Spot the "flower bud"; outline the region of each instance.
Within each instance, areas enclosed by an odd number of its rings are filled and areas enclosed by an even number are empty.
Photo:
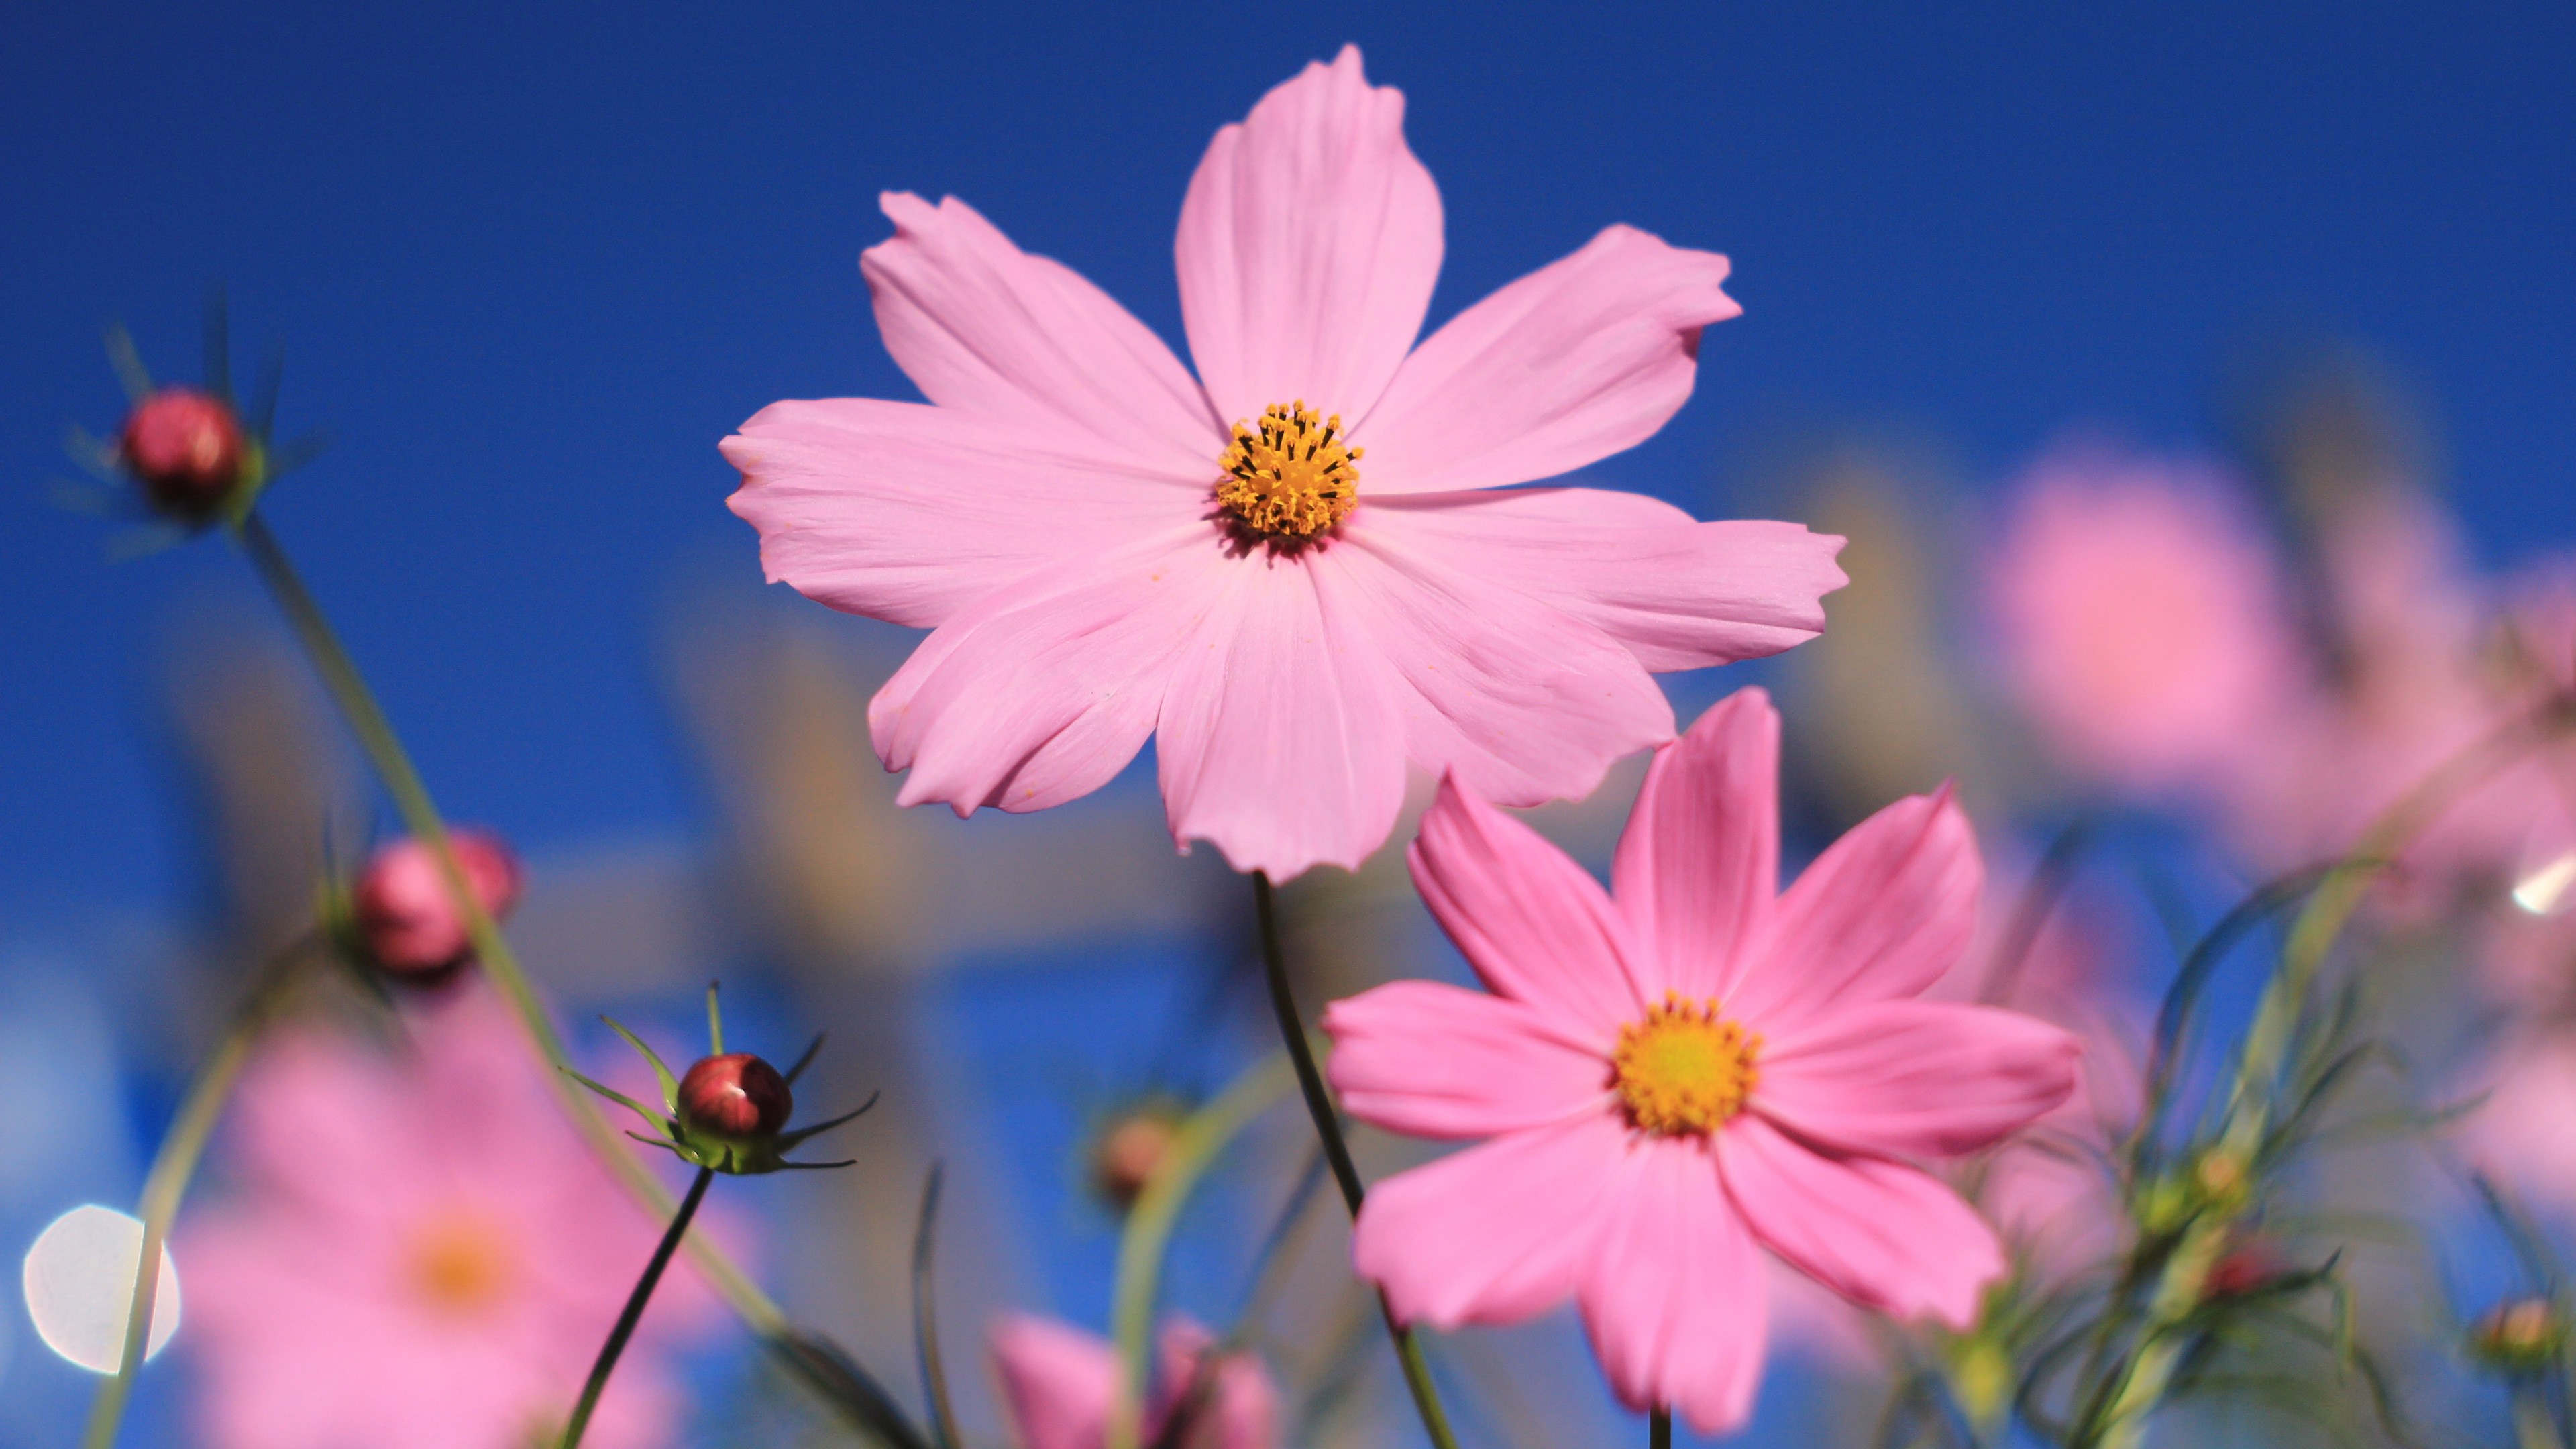
[[[685,1134],[754,1141],[773,1137],[783,1129],[793,1110],[791,1089],[781,1074],[764,1059],[749,1053],[729,1053],[700,1059],[688,1069],[679,1083],[677,1111]]]
[[[2489,1366],[2508,1373],[2532,1373],[2546,1368],[2565,1349],[2569,1328],[2553,1303],[2542,1297],[2528,1297],[2503,1303],[2482,1316],[2472,1327],[2467,1338],[2471,1352]]]
[[[2211,1268],[2204,1283],[2204,1295],[2209,1299],[2241,1297],[2269,1286],[2286,1274],[2287,1266],[2271,1242],[2266,1238],[2255,1237],[2242,1240],[2227,1250]]]
[[[224,503],[242,476],[246,447],[242,428],[228,404],[205,393],[182,387],[167,387],[154,392],[131,412],[120,435],[118,454],[123,466],[136,477],[151,502],[162,511],[190,518],[206,518]]]
[[[1168,1156],[1178,1135],[1179,1118],[1168,1105],[1150,1105],[1130,1111],[1113,1120],[1099,1138],[1091,1155],[1095,1187],[1114,1205],[1122,1209],[1132,1206],[1148,1181]]]
[[[418,839],[406,838],[382,846],[368,862],[353,891],[354,925],[369,957],[380,969],[399,975],[420,975],[442,971],[466,961],[472,949],[465,920],[456,907],[434,852]],[[449,842],[478,902],[496,920],[506,915],[519,896],[521,881],[516,858],[499,838],[483,831],[452,831]]]

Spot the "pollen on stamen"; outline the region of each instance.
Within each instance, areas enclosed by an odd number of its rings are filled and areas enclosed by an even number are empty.
[[[1241,420],[1235,424],[1232,443],[1219,460],[1222,474],[1215,487],[1215,502],[1234,522],[1258,537],[1299,545],[1331,529],[1357,507],[1358,462],[1365,452],[1345,444],[1340,416],[1320,417],[1301,401],[1266,407],[1257,427]]]
[[[1722,1015],[1715,999],[1695,1003],[1671,992],[1641,1020],[1623,1028],[1611,1059],[1612,1081],[1628,1119],[1637,1129],[1662,1136],[1704,1135],[1720,1127],[1740,1111],[1760,1079],[1756,1063],[1763,1039]]]

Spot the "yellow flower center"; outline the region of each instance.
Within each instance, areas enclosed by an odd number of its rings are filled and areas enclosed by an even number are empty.
[[[427,1307],[446,1316],[473,1316],[496,1306],[506,1295],[515,1277],[516,1262],[511,1239],[496,1225],[480,1216],[461,1213],[440,1217],[423,1226],[409,1247],[409,1285]]]
[[[1216,502],[1246,530],[1268,539],[1299,545],[1331,528],[1356,508],[1359,476],[1355,464],[1365,450],[1350,448],[1341,440],[1341,417],[1320,418],[1301,401],[1266,408],[1257,428],[1241,420],[1235,424],[1232,444],[1219,459],[1224,476],[1216,484]]]
[[[1739,1112],[1760,1078],[1755,1063],[1763,1039],[1720,1015],[1716,999],[1694,1004],[1669,991],[1663,1003],[1651,1009],[1644,1019],[1624,1027],[1612,1056],[1613,1083],[1631,1123],[1641,1130],[1665,1136],[1697,1135],[1713,1131]]]

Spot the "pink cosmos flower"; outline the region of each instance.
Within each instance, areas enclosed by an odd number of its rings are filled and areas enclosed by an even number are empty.
[[[1777,653],[1818,633],[1840,542],[1783,522],[1702,522],[1651,498],[1579,488],[1502,490],[1580,468],[1651,436],[1690,394],[1701,328],[1736,315],[1724,259],[1620,226],[1466,310],[1417,347],[1444,246],[1439,193],[1402,136],[1403,96],[1366,83],[1356,47],[1311,66],[1216,135],[1185,197],[1175,250],[1194,377],[1150,330],[1064,265],[1023,252],[965,203],[890,192],[881,202],[897,233],[861,259],[885,344],[930,404],[854,399],[774,403],[722,445],[745,479],[730,506],[759,530],[766,574],[833,608],[935,631],[871,703],[871,732],[888,769],[910,770],[900,802],[1037,811],[1098,789],[1153,738],[1173,836],[1214,841],[1235,867],[1288,878],[1321,861],[1353,868],[1386,838],[1403,800],[1408,760],[1486,798],[1519,805],[1589,792],[1613,758],[1672,738],[1672,713],[1648,674]]]
[[[208,1443],[223,1449],[517,1449],[558,1429],[661,1230],[608,1177],[564,1117],[505,1008],[478,982],[407,1014],[412,1052],[397,1058],[338,1035],[306,1030],[272,1041],[241,1082],[229,1158],[239,1195],[185,1223],[176,1252],[187,1269],[189,1325],[200,1367],[199,1417]],[[672,1443],[680,1405],[665,1356],[674,1337],[713,1318],[716,1302],[683,1263],[663,1283],[589,1427],[588,1442],[629,1449]]]
[[[1970,828],[1947,792],[1894,803],[1829,848],[1785,893],[1777,891],[1777,716],[1759,689],[1728,698],[1655,757],[1616,856],[1612,893],[1513,818],[1446,782],[1409,857],[1422,896],[1492,994],[1415,980],[1381,987],[1328,1008],[1332,1080],[1355,1117],[1412,1136],[1495,1139],[1376,1186],[1357,1220],[1354,1261],[1404,1319],[1443,1326],[1521,1320],[1573,1297],[1613,1387],[1631,1407],[1673,1406],[1705,1433],[1746,1419],[1765,1355],[1765,1307],[1757,1243],[1865,1307],[1965,1325],[2004,1262],[1995,1234],[1947,1185],[1909,1162],[1988,1145],[2063,1101],[2072,1089],[2076,1042],[2058,1028],[2002,1009],[1918,1000],[1969,945],[1983,873]]]
[[[1108,1340],[1056,1321],[1027,1315],[1006,1315],[988,1332],[992,1360],[1021,1449],[1101,1449],[1121,1373],[1115,1350]],[[1269,1449],[1276,1442],[1277,1387],[1255,1358],[1231,1355],[1212,1367],[1214,1378],[1184,1435],[1184,1449]],[[1156,1443],[1172,1413],[1192,1391],[1202,1360],[1217,1343],[1206,1328],[1183,1317],[1166,1323],[1159,1342],[1157,1380],[1145,1410],[1141,1442]]]
[[[2086,447],[2060,447],[2038,462],[2017,492],[1988,584],[2010,682],[2051,748],[2075,769],[2123,789],[2153,790],[2205,787],[2271,725],[2302,675],[2275,555],[2242,503],[2215,470]]]

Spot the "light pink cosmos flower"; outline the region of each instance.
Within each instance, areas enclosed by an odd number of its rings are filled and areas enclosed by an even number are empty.
[[[1111,1342],[1052,1319],[1015,1314],[998,1319],[988,1334],[992,1360],[1021,1449],[1101,1449],[1121,1370]],[[1222,1359],[1210,1368],[1214,1376],[1183,1435],[1183,1449],[1270,1449],[1276,1441],[1278,1397],[1275,1385],[1257,1359],[1241,1354]],[[1175,1408],[1191,1393],[1203,1358],[1217,1345],[1207,1328],[1183,1317],[1166,1323],[1159,1341],[1157,1377],[1141,1426],[1141,1443],[1157,1443]]]
[[[1331,1077],[1352,1115],[1398,1133],[1494,1140],[1377,1185],[1357,1222],[1354,1261],[1404,1319],[1440,1325],[1516,1321],[1575,1298],[1611,1384],[1630,1407],[1673,1406],[1705,1433],[1744,1421],[1761,1374],[1767,1329],[1758,1243],[1863,1306],[1965,1325],[2005,1261],[1994,1233],[1950,1188],[1908,1161],[1982,1148],[2055,1106],[2071,1092],[2077,1043],[2056,1027],[1998,1008],[1917,1000],[1965,951],[1975,924],[1983,871],[1969,826],[1947,792],[1891,804],[1828,849],[1785,893],[1777,890],[1777,717],[1761,690],[1743,690],[1709,711],[1682,740],[1657,752],[1616,856],[1612,893],[1512,817],[1447,783],[1410,854],[1416,886],[1491,993],[1403,981],[1331,1005]]]
[[[1654,499],[1575,487],[1501,491],[1591,464],[1653,435],[1690,394],[1701,328],[1740,311],[1721,289],[1729,263],[1621,225],[1482,301],[1416,346],[1443,252],[1439,193],[1404,141],[1402,95],[1367,83],[1356,47],[1276,88],[1211,143],[1184,200],[1175,250],[1194,378],[1151,331],[1064,265],[1023,252],[964,202],[885,195],[897,234],[861,259],[885,344],[930,405],[866,399],[778,402],[722,445],[745,479],[730,506],[759,530],[766,574],[833,608],[935,631],[871,703],[871,732],[888,769],[910,770],[900,802],[1037,811],[1098,789],[1152,738],[1174,838],[1214,840],[1235,867],[1288,878],[1321,861],[1353,868],[1385,839],[1401,807],[1408,761],[1487,798],[1515,805],[1588,793],[1613,758],[1672,738],[1672,712],[1648,674],[1769,655],[1817,634],[1840,542],[1783,522],[1700,522]]]
[[[186,1266],[190,1333],[198,1356],[202,1432],[215,1449],[518,1449],[559,1427],[660,1232],[595,1161],[541,1078],[509,1012],[477,981],[406,1014],[414,1052],[398,1059],[338,1035],[307,1030],[273,1040],[244,1077],[236,1100],[230,1163],[241,1192],[183,1225],[176,1254]],[[665,1355],[675,1335],[714,1318],[717,1303],[683,1263],[664,1282],[606,1393],[586,1437],[606,1449],[641,1449],[673,1442],[681,1404]]]
[[[2297,642],[2289,625],[2280,565],[2245,504],[2214,469],[2085,446],[2062,446],[2041,459],[2016,492],[1988,582],[2010,683],[2052,749],[2071,767],[2118,788],[2145,790],[2205,789],[2277,721],[2303,677]]]
[[[465,919],[456,907],[434,853],[420,839],[405,837],[385,844],[372,855],[353,887],[351,904],[356,926],[377,965],[396,974],[417,976],[442,971],[466,959],[471,948]],[[523,883],[517,859],[501,836],[487,831],[460,828],[450,833],[450,846],[477,899],[495,920],[505,917],[516,904]]]

